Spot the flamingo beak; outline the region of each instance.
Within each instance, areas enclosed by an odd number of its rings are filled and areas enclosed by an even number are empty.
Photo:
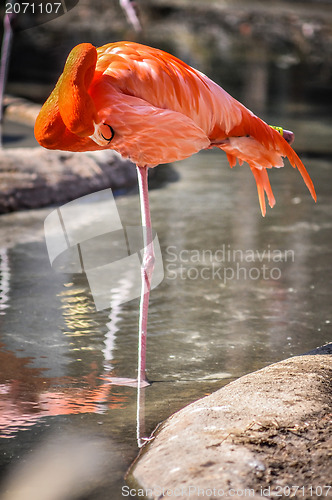
[[[291,131],[283,129],[283,136],[286,141],[291,145],[293,143],[295,138],[295,134]]]

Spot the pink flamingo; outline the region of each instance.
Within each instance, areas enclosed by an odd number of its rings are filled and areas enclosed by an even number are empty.
[[[283,166],[283,157],[288,157],[292,166],[298,168],[312,196],[316,200],[315,190],[309,175],[300,159],[290,145],[293,139],[292,132],[269,126],[205,75],[166,52],[132,42],[116,42],[96,48],[87,42],[76,46],[69,55],[62,74],[36,120],[35,135],[38,142],[46,148],[74,151],[113,149],[136,163],[137,168],[145,249],[142,268],[142,290],[140,307],[139,336],[138,386],[147,385],[146,368],[146,343],[148,308],[151,278],[154,266],[154,260],[148,192],[148,169],[163,163],[172,162],[186,158],[201,150],[216,147],[225,151],[231,168],[237,163],[248,162],[256,181],[262,216],[266,213],[265,192],[271,208],[275,203],[267,172],[267,168]]]

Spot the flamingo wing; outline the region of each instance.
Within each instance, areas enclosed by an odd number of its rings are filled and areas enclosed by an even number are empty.
[[[210,145],[210,141],[205,133],[191,118],[180,112],[154,105],[142,98],[121,92],[117,87],[113,85],[109,78],[105,77],[97,80],[90,90],[91,95],[96,106],[99,122],[107,124],[113,129],[114,135],[109,145],[123,156],[128,157],[139,166],[147,166],[152,167],[162,163],[172,162],[188,157]],[[94,137],[97,142],[99,137]]]
[[[240,123],[241,119],[240,104],[225,91],[206,76],[188,65],[179,59],[161,50],[131,42],[119,42],[103,46],[97,49],[98,57],[96,68],[96,80],[108,77],[110,82],[123,94],[139,97],[154,106],[179,112],[191,118],[208,136],[218,120],[219,128],[228,131]]]
[[[161,70],[157,79],[153,80],[154,84],[149,86],[147,81],[148,77],[136,69],[140,60],[135,61],[136,52],[132,47],[139,44],[125,43],[107,45],[97,50],[90,44],[81,44],[74,48],[67,60],[64,71],[51,95],[42,108],[35,125],[35,137],[45,148],[76,151],[111,148],[116,150],[125,157],[129,157],[138,165],[154,166],[160,163],[175,161],[189,156],[209,146],[210,142],[205,132],[193,119],[182,112],[180,106],[172,106],[165,101],[158,104],[159,95],[154,95],[161,90],[160,80]],[[114,139],[110,141],[99,141],[94,134],[94,123],[108,123],[114,131]],[[129,87],[130,80],[133,87],[137,87],[135,91]],[[121,46],[125,52],[119,56]],[[150,67],[145,61],[144,68]],[[114,50],[109,53],[109,46]]]

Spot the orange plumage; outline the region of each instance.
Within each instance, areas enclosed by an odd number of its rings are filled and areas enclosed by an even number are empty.
[[[181,160],[203,149],[217,147],[225,151],[231,167],[238,161],[248,163],[254,175],[257,185],[262,214],[265,215],[265,192],[271,208],[275,202],[266,169],[283,166],[283,157],[288,157],[292,166],[298,168],[312,196],[316,200],[314,186],[301,160],[280,133],[265,123],[206,76],[168,53],[133,42],[119,42],[105,45],[97,49],[90,44],[80,44],[73,49],[68,58],[63,72],[55,88],[39,114],[35,126],[35,135],[38,142],[46,148],[75,151],[83,151],[110,148],[129,158],[139,166],[153,167],[159,164]]]

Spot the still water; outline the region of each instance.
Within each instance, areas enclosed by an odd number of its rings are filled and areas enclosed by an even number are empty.
[[[157,424],[188,403],[208,394],[240,376],[285,358],[307,352],[331,340],[331,218],[330,145],[326,140],[321,151],[306,153],[306,145],[332,133],[328,121],[321,120],[319,131],[312,126],[316,119],[314,114],[302,135],[302,158],[313,179],[318,196],[317,205],[313,202],[299,174],[287,164],[284,169],[272,171],[269,175],[277,204],[263,219],[260,213],[255,183],[248,167],[230,168],[222,152],[208,151],[173,165],[159,167],[150,192],[152,219],[161,247],[165,279],[151,293],[148,335],[147,369],[152,385],[144,390],[139,433],[147,437]],[[45,440],[85,436],[96,444],[97,455],[104,457],[103,476],[80,492],[82,497],[94,499],[120,498],[126,470],[137,454],[136,388],[111,385],[111,377],[136,377],[137,330],[139,299],[121,304],[115,298],[108,309],[96,311],[89,284],[84,274],[55,273],[50,264],[44,237],[44,220],[55,207],[2,215],[0,233],[0,319],[1,323],[0,380],[1,402],[0,433],[1,479],[5,478],[15,464],[29,461],[29,457]],[[123,226],[139,225],[139,205],[137,192],[115,198]],[[294,120],[294,128],[302,126]],[[69,451],[63,444],[64,455]]]

